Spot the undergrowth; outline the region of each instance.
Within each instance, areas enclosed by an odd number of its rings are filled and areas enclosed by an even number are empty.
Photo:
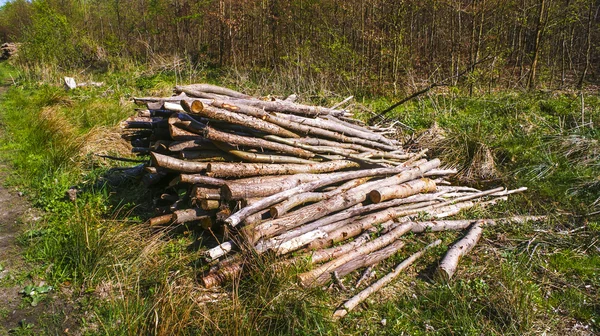
[[[10,183],[24,191],[34,204],[46,211],[43,220],[29,225],[19,240],[26,249],[26,259],[36,265],[36,273],[81,305],[81,332],[90,335],[193,334],[257,335],[420,334],[586,334],[600,331],[598,222],[585,214],[595,211],[599,192],[598,131],[592,126],[600,123],[600,98],[586,94],[583,122],[580,97],[569,93],[498,93],[469,97],[457,90],[444,94],[434,94],[403,105],[391,117],[409,126],[401,135],[411,144],[428,146],[448,164],[459,168],[464,183],[487,185],[528,186],[529,191],[493,208],[464,211],[457,218],[502,217],[514,214],[549,214],[548,221],[518,225],[501,225],[487,230],[481,243],[461,263],[455,282],[444,284],[431,281],[431,271],[447,248],[436,248],[391,285],[373,296],[338,324],[330,320],[332,310],[351,294],[334,289],[303,289],[296,286],[295,275],[307,269],[305,265],[276,268],[273,258],[251,256],[246,276],[228,283],[222,292],[205,291],[196,280],[204,267],[199,263],[202,234],[189,227],[180,232],[152,231],[142,223],[151,215],[148,191],[134,178],[115,179],[108,169],[125,164],[107,162],[94,154],[128,155],[128,147],[118,138],[117,123],[132,113],[134,107],[127,99],[134,95],[167,95],[175,81],[206,81],[241,87],[256,93],[262,89],[256,82],[220,79],[209,73],[199,78],[166,71],[148,71],[131,67],[104,74],[89,74],[84,78],[105,82],[105,86],[64,90],[57,71],[40,74],[31,69],[19,73],[2,62],[0,75],[14,83],[1,98],[3,136],[2,157],[14,167]],[[417,242],[376,267],[378,277],[388,272],[392,266],[437,236],[448,246],[460,236],[459,232],[405,237]],[[357,110],[380,110],[391,102],[386,99],[358,99]],[[302,98],[326,105],[340,99],[322,92]],[[481,176],[475,165],[491,160],[490,171]],[[444,131],[429,137],[421,135],[435,124]],[[64,196],[71,186],[80,190],[74,202]],[[349,274],[343,281],[350,287],[358,279],[358,274]],[[213,294],[217,301],[205,303]]]

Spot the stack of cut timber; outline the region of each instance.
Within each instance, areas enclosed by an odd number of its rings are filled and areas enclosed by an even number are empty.
[[[441,220],[467,208],[494,204],[521,189],[511,191],[500,188],[483,191],[449,184],[444,178],[454,173],[453,169],[444,169],[438,159],[425,159],[426,150],[411,152],[404,150],[399,142],[383,136],[390,128],[370,127],[355,119],[348,110],[299,104],[291,97],[285,100],[263,100],[207,83],[175,87],[176,96],[161,98],[135,98],[136,102],[147,106],[124,122],[125,137],[131,141],[135,152],[150,155],[152,161],[146,168],[145,183],[157,186],[161,192],[155,199],[160,215],[149,220],[151,225],[195,225],[214,232],[221,244],[207,247],[206,257],[217,265],[201,279],[205,287],[212,287],[242,272],[244,259],[239,257],[242,250],[249,249],[256,253],[270,252],[281,256],[299,250],[316,268],[299,276],[302,286],[319,286],[359,269],[371,266],[393,255],[409,242],[401,238],[406,232],[416,232],[471,229],[475,231],[465,246],[472,247],[481,233],[481,227],[493,221],[464,220],[458,221]],[[455,252],[442,269],[446,279],[450,278],[461,254]],[[343,311],[352,310],[352,302]]]

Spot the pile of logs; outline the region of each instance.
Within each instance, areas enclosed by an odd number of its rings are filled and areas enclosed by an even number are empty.
[[[0,47],[0,60],[5,60],[16,55],[18,52],[20,45],[20,43],[7,43],[9,42],[1,44]]]
[[[494,224],[492,220],[441,220],[468,208],[494,204],[523,189],[509,190],[498,188],[482,191],[468,187],[452,186],[445,179],[456,171],[441,166],[439,159],[425,159],[426,150],[406,151],[399,142],[384,136],[394,130],[383,127],[370,127],[352,118],[352,113],[340,108],[349,100],[330,108],[297,104],[294,95],[284,100],[255,98],[226,88],[205,84],[175,87],[176,96],[135,98],[136,103],[147,105],[123,123],[124,135],[132,144],[134,152],[151,156],[151,161],[145,168],[144,182],[161,190],[155,199],[159,216],[150,219],[150,225],[199,227],[210,232],[217,240],[216,246],[207,246],[206,258],[215,264],[201,280],[205,287],[213,287],[241,273],[244,267],[243,251],[289,255],[296,250],[294,259],[308,260],[315,268],[299,275],[300,284],[307,287],[323,285],[332,280],[342,285],[340,278],[358,269],[368,268],[360,282],[365,282],[371,267],[397,253],[409,242],[401,238],[404,234],[469,229],[468,234],[451,249],[440,265],[440,276],[448,280],[453,276],[459,257],[475,245],[484,226]],[[387,284],[429,248],[441,244],[437,240],[399,265],[394,271],[363,290],[335,313],[336,318],[342,317],[368,295]]]

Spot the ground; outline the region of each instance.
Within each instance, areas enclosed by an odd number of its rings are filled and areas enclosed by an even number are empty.
[[[26,335],[42,332],[45,334],[73,334],[77,321],[71,317],[74,305],[68,301],[63,293],[52,290],[47,294],[39,295],[41,302],[33,307],[32,303],[32,296],[26,296],[20,292],[27,286],[43,287],[46,285],[43,278],[33,272],[31,265],[23,259],[23,249],[19,244],[19,238],[33,222],[42,220],[39,210],[32,207],[20,191],[7,185],[6,180],[10,173],[9,167],[5,164],[0,162],[0,336],[9,334]]]

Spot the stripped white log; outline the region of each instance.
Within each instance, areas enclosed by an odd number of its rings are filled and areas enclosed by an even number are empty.
[[[233,243],[229,241],[228,241],[221,244],[216,247],[209,249],[206,253],[206,259],[210,261],[215,260],[227,254],[231,251],[233,247]]]
[[[470,251],[472,250],[479,240],[483,231],[482,225],[485,221],[478,221],[473,224],[471,228],[466,235],[451,247],[450,248],[445,256],[442,260],[436,273],[439,278],[445,281],[449,281],[457,269],[459,260]]]

